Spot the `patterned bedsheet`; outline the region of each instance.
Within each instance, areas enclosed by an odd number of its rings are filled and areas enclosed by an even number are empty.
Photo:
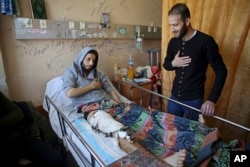
[[[185,166],[190,166],[192,167],[196,165],[203,166],[228,166],[229,160],[229,151],[237,145],[233,141],[227,144],[220,141],[220,134],[217,128],[211,128],[201,123],[180,117],[156,110],[150,110],[135,104],[121,104],[115,107],[107,101],[97,106],[108,112],[117,120],[127,126],[137,141],[148,151],[158,158],[163,159],[182,149],[187,149],[187,156],[185,162]]]

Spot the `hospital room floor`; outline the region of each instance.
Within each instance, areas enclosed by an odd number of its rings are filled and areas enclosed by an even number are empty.
[[[45,141],[51,144],[53,147],[54,148],[60,152],[64,155],[65,155],[66,161],[66,167],[79,167],[79,166],[70,152],[71,151],[66,151],[65,146],[64,148],[63,142],[62,140],[58,138],[52,129],[50,122],[47,116],[47,114],[45,118],[40,125],[39,125],[42,130],[43,137],[44,141]]]
[[[64,156],[65,154],[66,162],[66,167],[79,167],[79,166],[72,155],[70,151],[66,151],[65,146],[64,148],[63,141],[61,139],[57,138],[55,138],[54,144],[53,142],[51,143],[55,149],[56,149],[62,153]]]
[[[53,147],[54,148],[63,154],[61,155],[64,155],[66,160],[66,166],[64,167],[79,167],[79,166],[72,155],[70,151],[66,151],[66,149],[63,144],[63,141],[57,137],[53,136],[55,135],[53,133],[52,136],[55,139],[52,139],[52,141],[50,143]]]
[[[68,167],[79,167],[77,163],[70,152],[67,152],[66,158],[67,166]]]

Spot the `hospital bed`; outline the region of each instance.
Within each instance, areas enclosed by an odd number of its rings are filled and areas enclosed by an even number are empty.
[[[74,109],[70,99],[67,97],[62,89],[62,80],[60,76],[54,78],[47,82],[43,104],[43,108],[48,112],[52,128],[58,136],[60,138],[63,140],[65,146],[71,153],[80,167],[90,166],[94,167],[105,166],[117,166],[117,162],[124,160],[125,161],[132,161],[129,163],[136,163],[141,165],[152,166],[160,166],[165,163],[157,157],[149,153],[145,153],[145,150],[138,150],[130,154],[129,154],[122,150],[119,146],[115,146],[115,139],[111,137],[107,137],[103,134],[95,132],[88,123],[83,117],[83,114],[79,113]],[[119,94],[120,93],[116,90],[120,97],[123,103],[131,103],[131,101]],[[142,91],[147,91],[153,94],[161,97],[166,99],[166,97],[142,88]],[[241,127],[243,128],[249,131],[249,128]],[[164,166],[168,166],[166,163]]]
[[[142,151],[138,150],[130,155],[129,155],[114,144],[115,139],[111,137],[107,137],[103,134],[97,133],[93,130],[86,120],[83,118],[83,114],[79,113],[74,109],[70,99],[67,97],[62,89],[62,80],[60,76],[54,78],[47,82],[43,104],[43,107],[48,113],[52,128],[58,137],[62,139],[67,150],[69,150],[75,159],[77,163],[80,167],[98,166],[110,166],[118,160],[122,158],[129,158],[133,159],[135,157],[131,157],[134,153],[137,158],[139,154],[143,156],[145,150]],[[156,165],[164,163],[153,156],[150,156],[148,160],[143,163],[148,164],[152,163]],[[119,95],[122,102],[127,103],[132,103],[128,99],[118,93],[118,91],[116,90]]]

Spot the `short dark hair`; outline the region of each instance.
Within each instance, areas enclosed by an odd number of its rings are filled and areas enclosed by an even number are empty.
[[[189,9],[185,3],[179,3],[175,4],[170,10],[169,9],[168,16],[173,15],[181,15],[181,17],[183,21],[187,18],[190,18],[190,13]]]

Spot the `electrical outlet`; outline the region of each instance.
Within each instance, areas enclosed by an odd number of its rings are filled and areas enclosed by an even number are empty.
[[[85,22],[80,22],[80,29],[85,29]]]
[[[152,31],[152,27],[150,26],[148,26],[148,32],[151,32]]]
[[[46,20],[40,20],[40,28],[45,28],[46,29],[47,28],[47,24]]]
[[[33,26],[33,24],[32,19],[28,19],[26,20],[25,21],[25,28],[32,28]]]
[[[74,29],[75,26],[73,21],[70,21],[69,24],[69,29]]]
[[[157,32],[157,27],[154,27],[153,30],[155,32]]]

